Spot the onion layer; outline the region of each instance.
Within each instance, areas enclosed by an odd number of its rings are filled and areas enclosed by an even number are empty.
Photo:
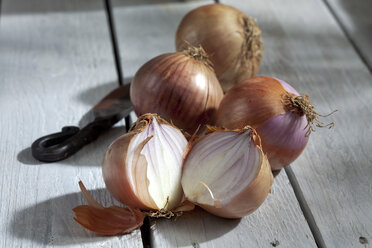
[[[190,201],[200,206],[209,212],[221,217],[230,218],[238,218],[249,214],[258,208],[263,202],[270,191],[270,188],[273,182],[273,176],[270,169],[270,166],[259,145],[259,138],[254,130],[247,126],[246,128],[237,130],[217,130],[210,133],[200,139],[192,147],[184,161],[182,177],[181,181],[185,196]]]
[[[131,207],[146,210],[171,210],[179,206],[183,198],[183,194],[180,182],[182,159],[187,144],[187,140],[183,135],[180,130],[165,121],[154,114],[147,114],[140,117],[128,133],[120,137],[111,144],[106,153],[103,162],[103,175],[107,188],[114,197],[121,202]]]
[[[181,52],[188,43],[196,46],[201,45],[206,51],[209,56],[222,87],[225,92],[243,78],[252,77],[256,75],[259,70],[262,57],[262,51],[261,32],[254,19],[247,17],[244,13],[237,9],[227,5],[221,4],[209,4],[195,9],[188,13],[181,22],[178,28],[176,36],[176,50]]]
[[[217,125],[228,128],[240,128],[249,125],[256,129],[261,138],[263,149],[269,160],[272,170],[279,170],[293,161],[299,156],[305,147],[308,141],[308,136],[313,129],[312,125],[323,126],[323,124],[317,120],[318,113],[314,111],[314,107],[310,103],[307,96],[301,96],[295,89],[285,82],[281,80],[269,77],[254,77],[256,78],[246,79],[228,91],[224,97],[220,105],[217,116]]]
[[[163,118],[188,132],[193,133],[199,125],[210,124],[214,124],[215,120],[215,115],[220,102],[223,96],[223,92],[219,83],[203,49],[190,46],[182,52],[164,54],[154,58],[142,66],[137,72],[131,84],[130,93],[132,104],[137,115],[141,115],[147,113],[157,113]]]

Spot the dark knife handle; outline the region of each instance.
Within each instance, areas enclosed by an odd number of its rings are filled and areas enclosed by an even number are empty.
[[[99,135],[111,127],[112,126],[105,123],[94,122],[81,129],[78,127],[73,126],[69,126],[63,127],[61,132],[51,134],[40,138],[33,142],[31,148],[33,157],[40,161],[45,162],[53,162],[62,160],[72,155],[78,151],[84,146],[88,144],[97,139]]]

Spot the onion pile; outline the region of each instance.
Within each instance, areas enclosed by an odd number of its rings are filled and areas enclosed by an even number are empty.
[[[239,10],[230,6],[222,4],[211,4],[199,7],[191,11],[184,17],[179,25],[176,35],[176,47],[177,51],[182,51],[189,43],[195,46],[201,45],[206,51],[212,63],[217,76],[225,92],[243,78],[247,78],[255,76],[259,70],[262,57],[262,52],[261,31],[258,27],[255,20],[247,16]]]
[[[333,123],[325,125],[318,120],[319,115],[310,103],[307,95],[302,96],[286,82],[272,77],[253,77],[260,67],[262,46],[259,29],[255,21],[236,9],[222,4],[211,4],[193,10],[184,17],[177,31],[177,52],[160,55],[145,63],[137,72],[131,84],[130,95],[135,112],[139,117],[128,133],[115,140],[109,147],[104,157],[102,170],[105,183],[109,192],[126,207],[104,207],[94,200],[80,181],[79,185],[88,204],[73,208],[76,221],[91,231],[105,235],[112,235],[128,233],[140,227],[146,216],[170,218],[198,206],[215,215],[226,218],[240,218],[253,212],[263,203],[269,193],[273,180],[272,170],[279,170],[296,159],[306,146],[310,134],[314,127],[333,127]],[[194,133],[188,142],[183,131]]]
[[[319,127],[327,126],[332,127],[333,123],[325,125],[318,120],[317,116],[323,116],[316,112],[310,103],[307,95],[301,96],[294,88],[284,81],[274,78],[262,76],[244,80],[240,83],[229,90],[225,95],[220,105],[217,116],[217,125],[228,128],[240,128],[249,125],[256,129],[262,141],[263,150],[266,154],[269,160],[272,170],[278,170],[286,166],[297,158],[301,153],[307,144],[310,133],[313,129],[314,124]]]
[[[204,124],[214,124],[216,112],[220,102],[223,96],[223,92],[220,85],[204,51],[201,47],[187,46],[183,52],[171,53],[161,55],[154,58],[142,66],[135,75],[131,84],[130,93],[131,100],[135,111],[138,116],[147,113],[158,113],[161,117],[174,124],[178,127],[192,134],[197,129],[199,125],[204,126]]]
[[[260,141],[255,130],[249,127],[235,130],[217,129],[208,129],[208,134],[198,139],[194,135],[188,143],[180,130],[154,114],[145,114],[138,119],[129,132],[115,140],[108,149],[105,155],[103,163],[103,176],[108,191],[119,201],[124,203],[126,207],[113,206],[106,209],[96,202],[80,182],[80,186],[89,205],[78,206],[74,209],[76,221],[91,231],[106,235],[112,235],[129,232],[141,226],[145,216],[170,218],[184,211],[192,210],[196,204],[218,216],[229,218],[239,218],[256,210],[263,203],[269,192],[274,179],[268,162],[262,151]]]

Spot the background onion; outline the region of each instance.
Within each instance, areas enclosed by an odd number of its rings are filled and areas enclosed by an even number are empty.
[[[177,51],[182,51],[188,42],[196,46],[201,45],[206,51],[209,56],[222,87],[225,92],[243,78],[247,78],[255,76],[259,70],[262,56],[262,51],[261,32],[254,19],[247,17],[244,13],[237,9],[227,5],[221,4],[210,4],[194,9],[185,16],[179,25],[176,36],[176,47]]]
[[[157,113],[163,118],[171,122],[180,128],[192,133],[199,125],[210,124],[214,124],[215,120],[215,115],[220,102],[223,96],[223,92],[213,70],[210,66],[205,53],[202,48],[198,48],[189,46],[184,52],[180,52],[164,54],[154,58],[142,66],[137,72],[132,82],[130,90],[131,100],[135,111],[137,115],[141,115],[145,113]]]
[[[311,126],[303,110],[287,101],[286,96],[299,96],[299,94],[295,89],[285,82],[271,77],[257,77],[244,80],[239,84],[229,90],[225,95],[221,103],[217,116],[217,125],[229,128],[240,128],[249,125],[255,128],[262,140],[263,150],[266,154],[269,160],[272,169],[277,170],[282,168],[296,159],[301,153],[305,147],[308,141],[307,132]]]

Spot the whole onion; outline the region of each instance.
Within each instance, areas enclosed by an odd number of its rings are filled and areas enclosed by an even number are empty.
[[[189,43],[196,46],[201,45],[205,50],[209,56],[222,87],[225,92],[243,78],[247,78],[255,76],[259,70],[262,57],[262,51],[261,32],[257,25],[255,20],[247,16],[239,10],[230,6],[222,4],[209,4],[195,9],[190,12],[184,17],[179,25],[176,36],[176,47],[177,51],[182,51]]]
[[[333,126],[333,122],[327,125],[323,124],[316,118],[321,115],[315,112],[314,108],[310,103],[307,95],[302,96],[292,87],[287,83],[281,80],[274,78],[261,76],[244,80],[240,83],[229,90],[225,95],[220,105],[217,115],[217,125],[228,128],[240,128],[249,125],[256,129],[262,141],[263,150],[266,154],[269,160],[272,170],[278,170],[286,166],[297,158],[301,153],[305,147],[308,141],[308,137],[313,128],[313,124],[320,126]]]
[[[215,115],[220,102],[223,96],[223,92],[219,83],[204,51],[201,47],[188,46],[183,52],[170,53],[161,55],[154,58],[145,64],[138,70],[133,79],[130,90],[131,100],[135,111],[138,116],[147,113],[157,113],[163,118],[188,132],[192,133],[197,129],[199,125],[210,124],[214,124],[215,120]]]

